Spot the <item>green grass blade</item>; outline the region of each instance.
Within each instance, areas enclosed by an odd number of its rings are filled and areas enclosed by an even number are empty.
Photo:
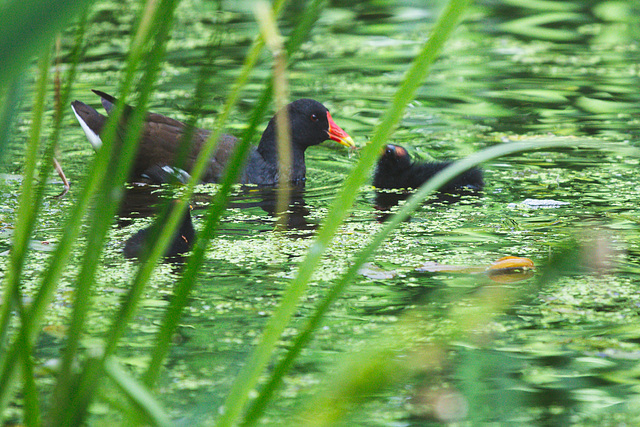
[[[205,226],[200,236],[197,240],[182,277],[171,300],[170,306],[166,312],[152,355],[151,361],[144,375],[144,380],[147,385],[153,384],[158,377],[162,363],[168,352],[172,335],[179,322],[181,312],[186,303],[195,281],[195,276],[204,256],[204,252],[218,225],[227,204],[229,195],[235,181],[236,174],[231,171],[239,171],[256,129],[266,111],[271,98],[272,84],[269,82],[254,108],[247,128],[240,137],[240,142],[228,164],[227,171],[216,194],[205,219]],[[286,43],[287,55],[290,58],[307,36],[319,15],[325,0],[314,0],[309,5]],[[252,47],[251,54],[247,57],[246,64],[253,64],[260,50]],[[242,87],[246,82],[241,71],[239,79],[234,83],[238,88]],[[284,2],[280,1],[274,4],[274,14],[281,10]],[[234,101],[224,108],[230,108],[236,103],[237,96]],[[224,121],[219,118],[215,121],[224,125]]]
[[[19,289],[19,282],[31,234],[35,225],[36,210],[34,206],[35,181],[38,153],[41,143],[41,131],[48,78],[48,73],[50,57],[50,50],[46,50],[40,58],[38,69],[38,74],[29,139],[25,156],[25,167],[21,186],[13,246],[8,270],[5,279],[5,296],[0,317],[0,352],[2,352],[9,320],[14,301],[20,298]]]
[[[18,332],[18,336],[6,353],[5,357],[0,365],[0,410],[6,405],[11,393],[11,384],[19,366],[14,361],[21,350],[21,340],[27,340],[32,343],[39,330],[46,309],[53,296],[54,291],[78,236],[83,217],[88,207],[91,196],[95,193],[95,189],[98,185],[97,181],[107,168],[92,168],[86,185],[80,195],[64,227],[65,231],[60,240],[48,266],[43,276],[42,283],[35,297],[28,314],[28,322],[22,325]]]
[[[143,377],[146,385],[150,386],[157,380],[162,364],[171,344],[171,339],[180,319],[182,311],[188,301],[188,297],[195,283],[195,277],[204,258],[205,252],[218,226],[223,213],[226,208],[231,191],[238,177],[245,154],[249,147],[250,135],[254,133],[270,100],[267,90],[254,109],[249,125],[240,139],[242,145],[238,146],[229,162],[224,176],[219,188],[214,197],[205,217],[203,230],[198,236],[182,276],[177,285],[169,306],[165,313],[160,330],[157,336],[149,365]]]
[[[250,147],[250,143],[257,127],[267,109],[271,95],[272,85],[269,83],[253,110],[247,129],[243,132],[232,156],[228,163],[219,188],[206,214],[204,228],[197,239],[182,276],[178,283],[169,307],[165,313],[148,368],[143,376],[145,384],[150,386],[157,380],[163,360],[168,352],[172,335],[179,322],[180,316],[195,282],[195,277],[204,257],[204,253],[216,230],[223,212],[225,211],[229,196]],[[240,73],[234,84],[221,113],[216,121],[216,126],[208,140],[207,144],[217,141],[232,109],[239,99],[240,91],[248,81],[249,74],[257,62],[264,47],[264,41],[259,36],[251,48]],[[206,147],[202,150],[199,159],[193,169],[192,179],[187,186],[184,198],[188,199],[192,195],[199,180],[199,176],[204,172],[204,165],[197,166],[201,156],[205,163],[216,146],[210,150]],[[273,4],[274,16],[278,14],[283,8],[285,1],[279,0]],[[288,56],[299,46],[300,42],[288,46]],[[312,25],[307,21],[303,25]],[[301,35],[306,31],[299,30]]]
[[[423,203],[424,199],[455,177],[461,173],[475,166],[496,158],[520,152],[570,146],[575,146],[576,140],[556,139],[550,140],[535,140],[499,145],[481,151],[463,160],[457,162],[439,173],[426,183],[404,204],[402,208],[385,223],[385,227],[375,235],[374,239],[362,250],[358,254],[351,264],[349,268],[331,288],[316,309],[298,335],[282,360],[277,364],[259,396],[254,400],[246,418],[245,425],[254,425],[284,377],[301,351],[313,337],[313,333],[318,327],[332,303],[337,299],[352,280],[358,275],[358,271],[393,230]]]
[[[42,283],[35,297],[28,314],[28,322],[22,325],[18,333],[19,335],[5,354],[6,356],[0,363],[0,410],[6,405],[11,391],[10,385],[14,377],[18,366],[13,362],[19,353],[21,340],[26,339],[30,342],[34,340],[38,332],[46,309],[53,296],[53,293],[79,234],[82,219],[87,210],[91,198],[94,194],[99,182],[104,176],[107,167],[100,167],[101,156],[98,156],[92,168],[85,185],[78,198],[64,227],[65,232],[60,239],[42,279]],[[109,158],[105,154],[102,158]]]
[[[30,215],[26,216],[24,209],[19,209],[18,216],[24,225],[18,238],[25,238],[24,233],[30,235],[35,225],[35,220],[43,199],[54,151],[58,141],[61,121],[64,115],[59,101],[57,107],[54,122],[54,129],[50,137],[41,163],[38,181],[39,185],[33,190],[33,179],[25,180],[21,196],[21,203],[28,203],[27,205]],[[41,79],[39,80],[37,105],[34,109],[35,118],[32,123],[31,140],[27,154],[26,175],[33,176],[35,172],[34,159],[29,158],[37,155],[38,148],[33,146],[37,141],[39,147],[40,135],[41,131],[49,66],[49,57],[47,56],[40,65],[40,71]],[[72,51],[72,65],[68,73],[65,88],[59,100],[66,105],[69,95],[72,81],[75,74],[76,65],[79,60],[81,43],[84,33],[85,18],[82,19],[76,35],[76,42]],[[6,326],[3,310],[0,322],[0,341],[2,343]],[[24,256],[24,245],[20,250],[16,251],[19,256]],[[20,274],[22,268],[21,264],[16,273]],[[5,309],[10,307],[10,300],[8,305],[2,308]],[[21,245],[29,243],[24,241]]]
[[[105,372],[115,383],[119,388],[142,412],[150,423],[157,426],[169,426],[173,425],[169,417],[165,412],[162,407],[146,388],[134,379],[124,370],[119,365],[113,358],[108,358],[104,364]]]
[[[12,311],[17,307],[22,326],[28,324],[29,320],[21,301],[20,284],[20,279],[31,235],[35,226],[39,203],[36,199],[34,187],[38,153],[41,143],[41,133],[50,57],[50,50],[46,50],[39,60],[38,75],[29,140],[25,157],[26,162],[21,189],[13,246],[10,257],[9,265],[5,277],[4,296],[0,314],[0,353],[4,355],[0,359],[0,363],[5,364],[15,363],[16,369],[23,363],[26,406],[32,409],[37,407],[37,396],[32,391],[33,386],[31,374],[31,348],[27,340],[23,340],[20,349],[20,360],[8,358],[5,350],[7,338],[6,336]],[[0,392],[0,415],[4,412],[9,397],[16,386],[16,374],[2,385],[4,391]]]
[[[209,161],[216,148],[218,140],[222,133],[222,126],[228,119],[233,107],[239,98],[240,89],[245,85],[249,75],[258,59],[264,44],[259,38],[250,52],[236,83],[233,88],[221,113],[216,120],[216,126],[202,148],[195,162],[191,172],[191,178],[187,185],[182,197],[175,205],[164,226],[163,232],[158,238],[156,245],[152,245],[147,262],[142,265],[134,281],[134,290],[137,284],[147,280],[154,268],[152,262],[160,258],[170,241],[172,234],[176,229],[188,202],[205,171]],[[124,304],[121,316],[129,316],[133,309],[133,304]],[[228,170],[232,169],[231,163],[228,168]]]
[[[23,395],[24,407],[23,412],[25,425],[36,427],[42,425],[38,400],[38,390],[35,381],[35,377],[33,369],[33,363],[31,351],[31,347],[28,342],[23,344],[27,344],[23,349],[22,361],[23,379]]]
[[[32,343],[39,329],[42,318],[55,289],[56,285],[76,240],[83,217],[88,206],[89,200],[107,168],[96,167],[91,169],[87,184],[82,191],[67,223],[60,241],[43,276],[42,283],[29,310],[28,321],[24,323],[18,332],[18,336],[14,341],[9,351],[1,353],[5,356],[0,363],[0,408],[4,408],[12,392],[11,384],[13,383],[19,364],[15,363],[15,359],[20,352],[24,342]],[[47,170],[41,169],[40,187],[37,192],[40,200],[42,196],[46,182]],[[51,163],[45,159],[50,159],[53,154],[54,145],[52,142],[48,147],[42,167],[50,169]],[[95,164],[100,164],[99,159]]]
[[[58,137],[58,133],[54,131],[46,146],[38,175],[38,185],[34,187],[35,163],[40,146],[42,123],[49,66],[49,50],[40,63],[40,77],[37,89],[37,97],[34,109],[34,116],[26,158],[25,176],[21,193],[21,200],[18,212],[18,223],[16,237],[10,271],[7,277],[6,295],[17,290],[18,283],[13,280],[20,276],[29,238],[34,228],[37,215],[43,200],[48,176],[51,169],[51,162]],[[23,320],[22,325],[25,330],[29,329],[29,323],[33,320],[31,315],[25,315],[17,295],[12,299],[7,299],[0,315],[0,333],[4,345],[6,340],[5,336],[8,319],[7,310],[11,310],[11,303],[15,301],[18,306],[18,312]],[[20,343],[19,348],[23,360],[30,364],[31,360],[25,359],[30,357],[31,341],[21,334],[15,343]],[[0,408],[4,405],[13,387],[9,385],[0,392]],[[11,364],[12,358],[7,356],[10,352],[1,351],[0,366],[6,367]],[[3,379],[14,378],[19,364],[16,363],[15,369],[9,377],[3,375]],[[32,378],[25,378],[25,382],[32,381]],[[3,380],[1,384],[8,384]],[[3,372],[7,373],[3,368]]]
[[[20,330],[19,335],[7,353],[7,357],[0,367],[0,408],[5,406],[11,393],[10,388],[5,385],[13,383],[18,366],[13,362],[19,353],[21,340],[26,339],[32,342],[37,332],[46,308],[52,296],[57,282],[69,256],[72,247],[77,237],[82,218],[87,209],[90,198],[94,193],[100,182],[104,177],[109,163],[110,151],[105,148],[98,156],[88,178],[87,183],[80,195],[67,223],[63,234],[44,276],[42,284],[35,298],[28,316],[29,322],[24,324]],[[110,139],[105,137],[103,141],[106,146],[110,143]],[[114,124],[111,141],[115,133],[116,126]]]
[[[79,339],[82,333],[85,318],[91,303],[90,287],[94,282],[94,277],[105,238],[117,209],[122,192],[121,188],[128,176],[137,148],[137,144],[146,113],[144,107],[150,95],[164,50],[177,1],[169,0],[159,3],[149,2],[133,42],[122,91],[126,92],[131,85],[137,67],[142,64],[145,72],[141,82],[139,105],[128,118],[128,125],[122,145],[118,147],[119,154],[110,167],[112,175],[104,181],[94,218],[92,231],[89,236],[84,262],[77,281],[78,287],[71,325],[68,337],[68,343],[63,360],[63,369],[54,396],[61,403],[52,418],[56,424],[63,425],[80,423],[84,418],[98,383],[103,363],[87,363],[77,383],[73,378],[71,371],[72,362],[79,348]],[[122,335],[129,321],[115,318],[101,359],[102,361],[114,351],[117,340],[113,335]],[[124,306],[141,295],[145,283],[140,283],[132,288]],[[115,129],[116,120],[111,120]],[[118,103],[124,105],[124,98]]]
[[[379,150],[401,118],[406,104],[410,101],[426,75],[428,67],[432,64],[438,52],[452,31],[470,0],[451,0],[436,24],[432,35],[425,44],[412,64],[394,98],[393,104],[376,130],[371,143],[364,149],[362,157],[345,181],[343,190],[337,197],[314,242],[305,258],[300,264],[300,270],[285,292],[281,301],[266,327],[260,342],[234,384],[225,402],[223,414],[218,422],[219,426],[230,426],[238,423],[242,410],[247,402],[249,393],[256,385],[259,377],[269,361],[276,343],[294,313],[311,277],[339,226],[347,214],[360,188],[368,177],[368,173],[377,158]]]

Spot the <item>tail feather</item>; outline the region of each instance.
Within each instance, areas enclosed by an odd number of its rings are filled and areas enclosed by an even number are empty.
[[[73,111],[77,119],[91,144],[96,151],[101,147],[102,142],[99,136],[106,120],[106,117],[97,112],[95,109],[81,102],[76,100],[71,105]]]
[[[109,114],[110,114],[114,107],[117,101],[117,99],[110,95],[104,92],[97,90],[92,90],[94,93],[101,97],[101,101],[104,108],[107,112]]]
[[[114,109],[115,105],[118,101],[118,99],[104,92],[98,90],[92,89],[95,94],[101,97],[101,102],[104,108],[110,115],[113,109]],[[133,108],[127,104],[125,107],[125,117],[129,116],[132,112]]]

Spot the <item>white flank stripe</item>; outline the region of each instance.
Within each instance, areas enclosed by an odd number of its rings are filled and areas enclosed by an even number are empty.
[[[175,176],[180,182],[186,184],[189,180],[191,176],[185,170],[166,165],[162,167],[163,170],[168,173]]]

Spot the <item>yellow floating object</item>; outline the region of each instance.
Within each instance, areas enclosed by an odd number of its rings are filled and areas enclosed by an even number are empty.
[[[488,268],[488,270],[511,269],[516,268],[521,268],[530,269],[535,267],[533,261],[527,258],[511,256],[507,256],[499,259],[493,263]]]
[[[533,276],[533,270],[535,267],[533,261],[527,258],[510,256],[501,258],[490,265],[486,270],[489,277],[493,280],[500,283],[511,283],[527,279]]]

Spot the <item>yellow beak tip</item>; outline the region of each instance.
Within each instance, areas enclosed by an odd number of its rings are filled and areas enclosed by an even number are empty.
[[[344,145],[350,148],[355,148],[356,146],[353,140],[350,136],[346,136],[348,137],[342,139],[341,142]]]

